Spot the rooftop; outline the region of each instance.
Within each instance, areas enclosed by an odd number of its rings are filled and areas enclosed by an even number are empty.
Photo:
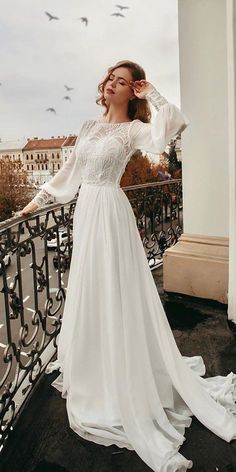
[[[42,149],[50,149],[61,148],[66,139],[67,138],[64,137],[60,138],[56,138],[40,139],[36,138],[32,139],[29,139],[26,145],[24,146],[23,151],[37,150]]]
[[[62,147],[73,146],[74,146],[77,138],[77,136],[68,136],[62,146]]]

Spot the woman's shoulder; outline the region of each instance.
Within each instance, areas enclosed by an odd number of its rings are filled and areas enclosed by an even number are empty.
[[[143,121],[139,119],[136,119],[132,120],[130,124],[131,124],[131,127],[129,128],[133,129],[137,129],[143,126],[149,125],[150,123],[143,122]]]
[[[80,133],[79,133],[80,135],[88,131],[91,127],[92,126],[93,126],[95,120],[91,119],[86,119],[88,120],[84,120],[81,125],[80,129]]]

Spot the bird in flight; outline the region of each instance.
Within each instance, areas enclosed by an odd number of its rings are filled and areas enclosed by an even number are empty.
[[[52,112],[56,114],[56,111],[53,107],[49,107],[49,108],[45,110],[48,111]]]
[[[128,6],[124,6],[117,4],[119,5],[114,5],[117,7],[121,9],[121,10],[125,9],[129,9],[129,7]]]
[[[86,17],[81,17],[77,19],[81,19],[81,21],[85,23],[86,26],[88,26],[88,18]]]
[[[71,100],[72,99],[68,96],[64,96],[63,99],[67,100]]]
[[[117,16],[124,17],[126,16],[120,13],[114,13],[109,16]]]
[[[67,89],[65,90],[70,91],[75,89],[66,85],[63,86]]]
[[[54,20],[59,20],[59,17],[54,16],[49,13],[50,12],[45,11],[45,14],[48,16],[49,20],[49,21]]]

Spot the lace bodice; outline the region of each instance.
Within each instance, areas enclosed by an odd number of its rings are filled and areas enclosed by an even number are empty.
[[[130,122],[112,123],[104,122],[102,117],[96,120],[88,120],[84,122],[77,137],[73,151],[68,160],[51,180],[43,184],[40,191],[31,201],[36,203],[39,208],[53,196],[60,203],[66,203],[73,199],[81,183],[92,183],[90,184],[120,186],[120,181],[129,160],[136,149],[142,149],[148,152],[161,153],[172,138],[183,131],[190,124],[187,118],[175,105],[168,102],[154,87],[146,96],[158,112],[151,123],[143,123],[139,118]]]

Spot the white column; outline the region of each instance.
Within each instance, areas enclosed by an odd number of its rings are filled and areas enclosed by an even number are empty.
[[[228,130],[229,134],[229,273],[228,296],[228,316],[229,320],[236,324],[236,130],[236,64],[236,0],[227,0],[227,47],[228,53],[227,57],[228,67],[228,117],[229,126]]]
[[[189,118],[190,124],[182,136],[183,203],[183,234],[176,245],[166,250],[163,258],[164,290],[184,293],[194,296],[218,300],[223,303],[227,303],[228,281],[229,217],[229,176],[228,165],[229,161],[228,120],[228,76],[227,53],[227,6],[224,0],[179,0],[179,46],[181,101],[181,108]]]

